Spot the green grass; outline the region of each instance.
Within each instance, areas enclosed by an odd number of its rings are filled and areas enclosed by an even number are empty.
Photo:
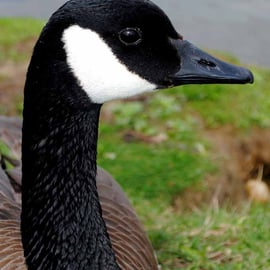
[[[209,270],[265,269],[270,269],[270,253],[268,247],[270,236],[269,224],[270,216],[270,209],[269,205],[265,207],[260,206],[244,207],[239,211],[227,210],[223,208],[216,211],[205,208],[195,213],[179,214],[169,210],[165,211],[160,215],[154,217],[150,226],[151,230],[150,235],[158,253],[159,258],[163,263],[163,269],[177,270],[183,265],[183,269],[194,270],[202,269]]]
[[[197,151],[181,151],[176,142],[171,141],[158,145],[147,144],[139,142],[125,143],[122,139],[121,133],[118,133],[107,124],[103,124],[101,127],[99,149],[99,164],[103,167],[108,169],[112,175],[116,176],[120,183],[130,196],[136,198],[136,200],[143,199],[147,199],[154,202],[161,200],[168,205],[170,204],[172,197],[180,193],[185,189],[203,177],[206,171],[207,172],[214,168],[207,159],[202,158],[202,155]],[[189,170],[192,164],[193,169]]]
[[[257,68],[258,67],[250,67],[254,73],[255,79],[255,83],[252,85],[220,85],[193,87],[183,87],[183,93],[188,103],[204,120],[205,124],[209,127],[215,127],[228,124],[232,125],[238,128],[243,128],[247,129],[254,126],[265,127],[270,127],[270,99],[268,98],[270,86],[270,71]]]
[[[213,158],[213,149],[211,143],[204,135],[205,129],[229,126],[237,130],[243,130],[247,133],[254,127],[270,128],[270,101],[269,97],[270,81],[270,71],[251,66],[255,76],[255,85],[236,85],[186,86],[158,92],[145,97],[143,101],[115,102],[105,106],[100,129],[98,162],[117,179],[127,193],[146,227],[164,270],[184,269],[227,270],[231,269],[266,270],[270,269],[268,242],[270,238],[269,222],[270,218],[270,206],[241,206],[237,211],[224,207],[214,210],[204,204],[196,211],[181,212],[173,207],[173,201],[182,194],[187,187],[200,186],[207,175],[218,173],[218,166]],[[20,55],[19,44],[37,36],[44,22],[28,19],[0,19],[0,62],[26,60],[26,54]],[[134,131],[145,136],[154,136],[158,134],[166,134],[167,140],[159,144],[152,144],[137,140],[129,142],[123,139],[125,132]],[[223,57],[237,63],[236,58],[226,55]],[[110,118],[106,118],[108,111]]]
[[[7,156],[10,156],[10,150],[6,144],[0,140],[0,153]]]
[[[24,44],[30,41],[34,38],[36,39],[41,29],[44,24],[42,21],[29,18],[28,19],[22,18],[12,19],[14,18],[0,18],[0,62],[9,60],[14,61],[22,61],[28,59],[25,57],[29,57],[22,48]]]

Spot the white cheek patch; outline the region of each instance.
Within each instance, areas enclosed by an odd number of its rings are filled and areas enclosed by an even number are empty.
[[[75,25],[73,25],[64,31],[62,39],[67,57],[67,62],[78,81],[80,85],[88,95],[93,102],[102,104],[104,102],[120,98],[124,98],[147,92],[152,91],[158,87],[128,70],[127,67],[118,60],[109,47],[97,33],[89,29],[85,29]]]

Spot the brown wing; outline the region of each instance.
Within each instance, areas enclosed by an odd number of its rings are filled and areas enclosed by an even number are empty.
[[[20,152],[21,146],[21,126],[22,124],[20,119],[8,117],[0,116],[0,141],[4,143],[8,147],[11,152],[7,155],[0,155],[1,162],[0,171],[0,270],[26,270],[21,241],[20,230],[20,216],[21,208],[19,194],[15,192],[14,187],[16,184],[13,179],[21,180],[20,160],[21,156]],[[6,166],[7,162],[11,163],[17,167],[7,173],[7,170]],[[14,176],[14,177],[10,178],[9,173]],[[15,172],[17,172],[17,177],[16,177]],[[13,181],[13,187],[11,181]]]
[[[97,181],[97,186],[103,213],[103,217],[106,223],[107,228],[120,268],[127,270],[158,270],[157,262],[150,242],[138,218],[129,201],[121,188],[118,184],[107,172],[100,168],[98,168]]]
[[[129,201],[121,188],[111,176],[102,169],[98,167],[97,178],[97,186],[102,208],[103,215],[117,260],[122,270],[157,270],[158,268],[156,259],[151,244],[146,235],[141,224],[136,215]],[[20,158],[21,136],[21,119],[5,117],[0,116],[0,138],[12,151],[10,156],[1,156],[2,164],[0,168],[0,270],[26,269],[21,244],[19,218],[20,220],[20,191],[21,179]],[[7,171],[4,165],[6,160],[16,166],[11,170]]]
[[[3,270],[26,270],[26,269],[21,242],[20,229],[20,224],[19,220],[0,220],[0,269]]]

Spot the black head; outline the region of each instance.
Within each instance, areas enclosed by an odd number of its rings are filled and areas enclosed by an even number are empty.
[[[180,67],[180,60],[174,47],[169,40],[173,39],[176,40],[181,38],[172,25],[169,19],[161,9],[148,0],[76,0],[72,0],[63,6],[53,17],[57,19],[62,16],[69,17],[68,21],[85,29],[90,29],[98,34],[108,45],[118,59],[129,69],[144,78],[156,84],[161,84],[167,75],[177,71]]]
[[[122,98],[161,88],[165,88],[177,85],[196,83],[245,83],[254,81],[251,73],[245,69],[226,64],[201,51],[188,42],[183,40],[181,36],[174,28],[165,13],[158,7],[148,0],[71,0],[54,13],[45,27],[37,44],[36,49],[40,55],[46,56],[45,62],[58,60],[65,62],[80,86],[87,94],[94,103],[102,103],[117,98]]]

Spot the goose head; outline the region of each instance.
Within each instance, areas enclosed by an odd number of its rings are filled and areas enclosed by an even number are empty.
[[[176,31],[166,14],[159,7],[147,0],[108,0],[104,1],[98,0],[71,0],[54,13],[41,35],[37,45],[40,55],[52,61],[63,60],[70,70],[70,74],[79,86],[87,95],[93,103],[101,104],[111,100],[128,97],[146,92],[187,84],[224,83],[253,83],[252,73],[244,68],[231,65],[221,61],[202,51],[186,40]]]

